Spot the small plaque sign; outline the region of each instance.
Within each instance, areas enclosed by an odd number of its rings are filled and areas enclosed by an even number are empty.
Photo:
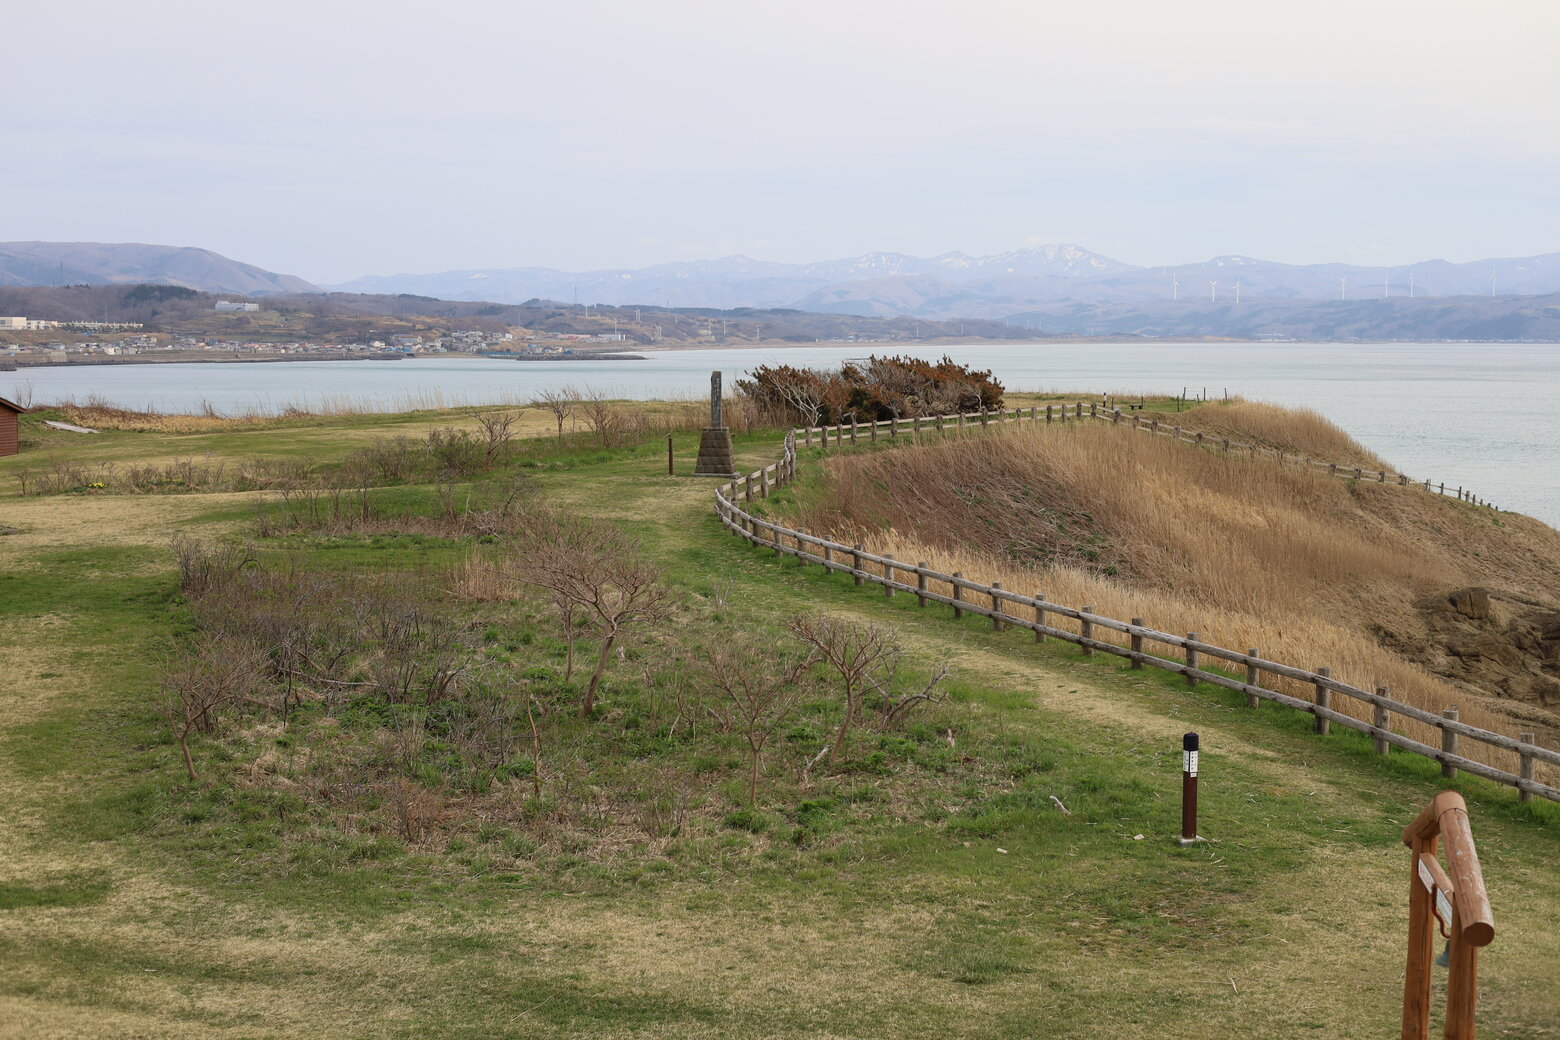
[[[1196,777],[1198,772],[1198,751],[1183,751],[1183,772],[1192,777]]]

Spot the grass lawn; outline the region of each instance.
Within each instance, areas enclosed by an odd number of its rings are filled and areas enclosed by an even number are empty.
[[[779,629],[787,615],[809,609],[891,625],[921,661],[950,661],[954,696],[1006,770],[997,782],[965,783],[890,824],[872,813],[891,781],[864,775],[852,801],[763,805],[768,833],[734,828],[715,846],[504,866],[379,842],[278,857],[270,803],[208,777],[191,784],[152,703],[157,677],[188,624],[167,542],[172,531],[232,537],[251,532],[258,493],[1,497],[0,590],[0,1035],[22,1037],[1207,1037],[1392,1035],[1399,1015],[1409,868],[1399,831],[1441,787],[1434,764],[1396,755],[1383,762],[1355,734],[1313,737],[1307,719],[1099,659],[895,598],[748,547],[722,531],[709,506],[712,481],[664,474],[664,439],[632,449],[569,448],[531,471],[550,499],[633,528],[679,590]],[[1481,960],[1480,1026],[1486,1036],[1555,1037],[1560,1019],[1560,805],[1517,805],[1514,792],[1475,782],[1457,785],[1468,798],[1498,931]],[[181,435],[120,433],[50,443],[49,450],[116,462],[272,451],[328,462],[377,435],[416,434],[457,419],[425,414],[324,420],[280,429]],[[1202,845],[1178,847],[1180,735],[1202,734]],[[457,549],[383,538],[338,546],[339,566],[368,568]],[[757,434],[737,441],[743,464],[772,461],[779,438]],[[820,814],[822,841],[779,840],[776,827],[804,828]],[[679,470],[690,472],[698,436],[679,434]]]

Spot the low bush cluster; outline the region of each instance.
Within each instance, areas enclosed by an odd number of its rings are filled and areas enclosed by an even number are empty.
[[[756,367],[749,378],[736,381],[738,391],[763,409],[780,411],[794,421],[812,426],[854,421],[869,421],[998,409],[1002,406],[1004,389],[989,371],[977,371],[946,357],[935,363],[909,357],[872,357],[863,364],[847,364],[835,371],[777,365]]]

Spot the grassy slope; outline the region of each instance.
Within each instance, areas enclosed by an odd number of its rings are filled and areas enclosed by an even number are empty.
[[[1383,1035],[1393,1030],[1402,950],[1406,856],[1396,833],[1439,785],[1421,762],[1376,762],[1352,736],[1317,741],[1297,720],[1096,661],[882,597],[744,548],[720,532],[708,509],[709,482],[659,476],[653,453],[544,475],[552,494],[641,529],[681,585],[720,592],[747,611],[776,618],[807,605],[893,623],[922,654],[952,656],[966,695],[992,732],[1034,748],[1035,765],[971,814],[862,836],[823,852],[772,848],[756,856],[734,835],[730,858],[689,869],[483,875],[412,855],[383,863],[324,862],[274,878],[247,871],[242,820],[213,831],[146,705],[159,649],[180,623],[163,542],[169,529],[232,530],[245,524],[250,495],[0,500],[0,523],[23,530],[0,540],[0,656],[4,657],[0,895],[0,1034],[22,1036],[1066,1036],[1202,1035]],[[1544,1036],[1560,1015],[1549,969],[1560,955],[1560,813],[1515,806],[1511,792],[1467,786],[1501,934],[1484,959],[1481,1023],[1488,1035]],[[1179,733],[1197,728],[1205,742],[1204,847],[1174,847]],[[180,456],[187,442],[142,434],[136,452]],[[235,435],[215,450],[241,453],[271,434]],[[755,465],[774,454],[772,442],[740,446]],[[378,425],[353,418],[342,426],[353,438]],[[1075,811],[1066,818],[1049,806],[1053,792]]]

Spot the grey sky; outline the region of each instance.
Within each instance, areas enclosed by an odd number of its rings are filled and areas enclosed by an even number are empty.
[[[1459,260],[1560,250],[1560,61],[1560,5],[1547,0],[1234,2],[843,0],[502,3],[277,1],[260,7],[179,1],[16,0],[7,11],[0,117],[7,144],[0,166],[0,239],[139,241],[205,246],[239,259],[325,282],[366,274],[497,266],[624,267],[739,252],[774,260],[813,260],[882,249],[929,255],[954,249],[982,253],[1069,240],[1133,263],[1183,262],[1230,251],[1295,262],[1399,263],[1437,255]]]

